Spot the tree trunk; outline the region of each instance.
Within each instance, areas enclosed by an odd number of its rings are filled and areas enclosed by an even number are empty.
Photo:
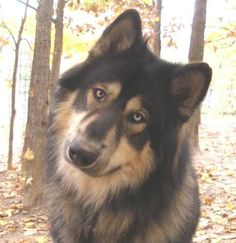
[[[53,10],[53,0],[41,0],[39,3],[39,7],[37,13],[37,18],[35,42],[34,53],[32,67],[28,106],[28,118],[26,128],[24,146],[22,155],[23,169],[26,178],[24,192],[23,203],[26,208],[40,204],[42,199],[43,179],[45,160],[45,142],[47,121],[48,105],[48,93],[50,74],[50,47],[51,41],[50,37],[51,31],[51,22]]]
[[[63,41],[63,23],[64,9],[66,1],[64,0],[58,0],[56,13],[57,15],[55,25],[55,32],[54,49],[53,54],[52,67],[50,83],[50,92],[49,99],[51,96],[51,94],[54,86],[59,77],[60,71],[60,67],[62,51]]]
[[[155,54],[159,57],[160,57],[161,53],[161,18],[162,4],[162,0],[156,0],[156,2],[153,2],[153,6],[155,7],[156,11],[156,18],[154,30],[154,36],[153,40],[154,42],[153,46]]]
[[[11,92],[11,111],[10,120],[9,135],[8,152],[8,156],[7,169],[9,170],[13,169],[13,164],[12,160],[13,156],[13,151],[14,133],[14,126],[16,110],[15,109],[15,98],[16,94],[15,93],[16,89],[17,73],[19,57],[19,43],[16,43],[15,50],[15,60],[13,74]]]
[[[194,17],[193,15],[192,30],[190,43],[189,58],[189,62],[198,62],[203,60],[204,52],[204,35],[206,19],[206,12],[207,0],[195,0]],[[200,106],[194,113],[192,117],[189,122],[190,130],[190,138],[191,144],[195,149],[199,150],[198,132],[199,125],[201,121],[200,116]]]
[[[190,44],[189,57],[189,61],[192,62],[197,61],[201,61],[203,60],[204,52],[204,35],[206,19],[206,12],[207,0],[195,0],[194,17],[193,15],[192,30]]]
[[[17,75],[18,68],[19,56],[20,44],[22,39],[22,35],[24,28],[25,23],[27,15],[27,8],[28,0],[27,1],[26,3],[24,15],[21,21],[20,29],[19,30],[17,40],[15,40],[14,36],[12,36],[15,46],[15,57],[13,73],[12,81],[11,100],[11,111],[10,120],[9,137],[8,152],[8,156],[7,169],[10,170],[13,168],[13,161],[12,163],[13,155],[14,150],[13,152],[14,132],[14,126],[16,110],[15,109],[15,103]]]

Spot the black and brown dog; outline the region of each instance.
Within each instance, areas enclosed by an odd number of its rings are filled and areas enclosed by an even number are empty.
[[[47,156],[48,160],[47,174],[51,224],[51,231],[54,242],[75,243],[190,243],[198,223],[200,211],[198,189],[194,171],[191,162],[188,138],[184,126],[205,96],[211,79],[211,70],[206,63],[194,63],[185,65],[169,63],[159,59],[147,48],[147,44],[142,35],[141,21],[138,12],[134,10],[127,10],[108,26],[90,53],[86,61],[74,67],[63,75],[59,81],[51,107],[48,134]]]

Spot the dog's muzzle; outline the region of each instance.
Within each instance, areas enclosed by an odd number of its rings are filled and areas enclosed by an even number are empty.
[[[107,166],[107,160],[103,158],[103,152],[106,147],[105,145],[98,146],[96,143],[86,142],[88,141],[82,141],[78,139],[74,139],[66,145],[65,153],[65,157],[67,161],[85,173],[91,176],[98,177],[96,176],[101,176],[103,172]]]
[[[107,146],[103,144],[97,145],[99,144],[89,142],[86,140],[74,139],[66,145],[65,156],[66,160],[70,163],[77,168],[78,168],[85,173],[93,177],[98,177],[114,173],[115,172],[120,169],[121,165],[113,166],[109,166],[109,161],[105,154],[106,154]]]

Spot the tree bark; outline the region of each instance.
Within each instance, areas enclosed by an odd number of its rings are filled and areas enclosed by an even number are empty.
[[[22,35],[24,28],[25,23],[27,16],[27,8],[28,0],[27,0],[25,8],[24,15],[21,21],[20,28],[18,34],[17,40],[15,40],[15,39],[11,32],[10,33],[12,36],[15,46],[15,58],[13,71],[11,95],[11,111],[10,120],[9,137],[8,152],[8,156],[7,169],[9,170],[13,169],[13,163],[12,158],[13,160],[13,153],[14,131],[15,113],[16,115],[15,104],[16,92],[17,74],[18,68],[19,56],[20,44],[22,39]]]
[[[62,51],[63,43],[63,25],[64,9],[66,1],[64,0],[58,0],[56,13],[57,15],[55,23],[55,34],[54,47],[52,65],[51,71],[50,88],[50,93],[49,98],[50,98],[55,84],[59,77],[60,71],[60,67]]]
[[[48,93],[50,74],[50,50],[51,40],[50,36],[51,32],[51,22],[53,10],[53,0],[40,0],[38,9],[36,18],[37,18],[35,42],[34,52],[31,75],[31,79],[28,104],[28,116],[26,128],[24,146],[22,155],[23,169],[26,178],[25,183],[23,201],[24,207],[28,208],[40,204],[42,200],[43,180],[45,161],[45,157],[44,153],[45,149],[45,142],[47,121],[48,105]]]
[[[153,2],[153,6],[155,7],[156,13],[156,17],[154,29],[154,41],[153,48],[155,53],[159,58],[161,54],[161,20],[162,4],[162,0],[156,0],[156,2]]]
[[[204,35],[206,20],[206,12],[207,0],[195,0],[194,14],[193,19],[192,26],[192,30],[190,42],[189,59],[189,61],[193,62],[196,61],[201,61],[203,60],[204,52]]]
[[[206,20],[206,12],[207,0],[195,0],[194,14],[193,19],[192,26],[192,30],[190,42],[189,58],[189,62],[198,62],[203,60],[204,52],[204,35]],[[199,150],[199,142],[198,138],[199,130],[199,125],[201,121],[200,114],[200,106],[194,113],[192,117],[189,122],[190,132],[190,138],[191,144],[195,149]]]

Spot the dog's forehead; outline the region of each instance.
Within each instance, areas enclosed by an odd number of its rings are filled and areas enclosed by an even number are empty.
[[[113,101],[117,100],[122,99],[123,102],[125,102],[126,109],[130,110],[139,109],[143,106],[143,104],[145,93],[148,93],[147,89],[143,87],[139,87],[135,81],[134,80],[134,85],[132,81],[128,81],[128,85],[120,80],[116,80],[108,83],[104,83],[102,86],[106,91],[109,96],[113,96]]]

